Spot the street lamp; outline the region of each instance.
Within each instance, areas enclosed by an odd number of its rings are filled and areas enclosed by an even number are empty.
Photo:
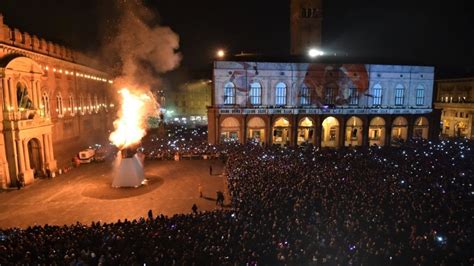
[[[309,57],[314,58],[318,56],[320,56],[324,55],[324,52],[315,48],[310,48],[308,51],[308,53]]]
[[[217,57],[222,59],[222,57],[223,59],[225,55],[225,51],[221,49],[220,48],[217,52]]]

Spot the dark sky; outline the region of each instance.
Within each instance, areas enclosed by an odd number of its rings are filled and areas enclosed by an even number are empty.
[[[323,0],[323,49],[345,53],[358,58],[365,58],[364,62],[381,59],[392,59],[396,63],[402,63],[457,67],[461,69],[474,65],[474,12],[472,0],[429,1],[419,0],[378,1],[358,0]],[[208,67],[218,47],[223,47],[232,52],[255,52],[267,55],[287,56],[289,49],[289,0],[238,0],[230,1],[148,0],[146,4],[159,12],[161,23],[170,26],[180,37],[181,46],[180,50],[183,55],[182,68],[192,72],[203,70]],[[113,19],[113,12],[108,9],[108,3],[113,0],[80,0],[75,1],[59,0],[0,0],[0,10],[4,15],[7,24],[54,41],[59,41],[77,49],[95,51],[100,45],[104,21]]]

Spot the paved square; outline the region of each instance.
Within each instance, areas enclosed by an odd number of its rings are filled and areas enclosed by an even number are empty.
[[[112,162],[94,163],[81,166],[53,179],[47,179],[37,180],[34,184],[20,190],[10,190],[0,194],[0,228],[15,227],[25,227],[36,224],[40,225],[49,224],[61,225],[79,222],[89,224],[93,221],[114,222],[120,219],[135,219],[146,216],[150,208],[155,216],[159,214],[170,215],[182,213],[190,213],[192,206],[195,202],[200,210],[212,210],[216,208],[215,199],[217,190],[225,191],[225,179],[220,174],[224,168],[219,160],[183,160],[181,161],[145,161],[145,175],[149,180],[149,184],[138,188],[129,188],[115,189],[111,187],[113,172]],[[198,189],[201,183],[204,197],[200,199]],[[214,175],[209,175],[209,165],[213,167]]]

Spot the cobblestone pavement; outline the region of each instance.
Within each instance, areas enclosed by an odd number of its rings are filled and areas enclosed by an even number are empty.
[[[215,199],[217,190],[225,191],[225,178],[220,175],[223,169],[222,162],[215,160],[183,160],[181,161],[145,161],[145,176],[149,180],[148,185],[137,188],[129,188],[115,189],[111,187],[113,175],[112,162],[94,163],[81,166],[53,179],[37,179],[35,183],[20,190],[12,189],[0,193],[0,228],[15,227],[25,227],[36,224],[41,225],[48,224],[60,225],[80,222],[88,225],[93,221],[114,222],[120,219],[136,219],[142,216],[146,216],[150,208],[155,216],[159,214],[170,215],[182,213],[190,213],[192,206],[195,202],[200,210],[212,210],[216,208]],[[203,197],[199,197],[199,183],[202,187]],[[208,174],[210,164],[213,168],[213,175]]]

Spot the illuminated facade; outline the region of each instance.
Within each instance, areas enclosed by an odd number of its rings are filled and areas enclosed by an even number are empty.
[[[202,118],[207,118],[207,106],[211,106],[211,84],[210,80],[197,80],[185,84],[176,91],[170,91],[167,95],[167,101],[166,106],[168,119],[175,117],[184,117],[188,119],[194,119],[202,122],[206,121]]]
[[[463,78],[461,79],[452,79],[438,80],[436,81],[437,93],[435,104],[435,108],[441,110],[441,135],[445,137],[466,137],[474,140],[474,133],[473,129],[474,119],[474,78]]]
[[[115,114],[108,90],[111,86],[107,74],[92,67],[89,59],[76,52],[38,37],[7,26],[0,14],[0,107],[2,111],[0,115],[0,187],[14,186],[23,177],[25,184],[31,184],[35,177],[43,175],[47,169],[54,172],[70,163],[70,159],[82,148],[95,142],[105,139],[110,128]]]
[[[434,68],[421,66],[342,64],[276,63],[228,61],[215,61],[213,72],[214,84],[212,96],[212,105],[208,110],[209,143],[220,143],[232,140],[243,143],[250,140],[268,144],[289,145],[313,144],[318,147],[365,146],[394,144],[411,138],[422,138],[429,139],[438,137],[439,117],[432,107]]]
[[[322,9],[322,0],[290,0],[290,39],[291,37],[290,51],[292,55],[299,55],[306,54],[310,47],[317,48],[321,48]]]

